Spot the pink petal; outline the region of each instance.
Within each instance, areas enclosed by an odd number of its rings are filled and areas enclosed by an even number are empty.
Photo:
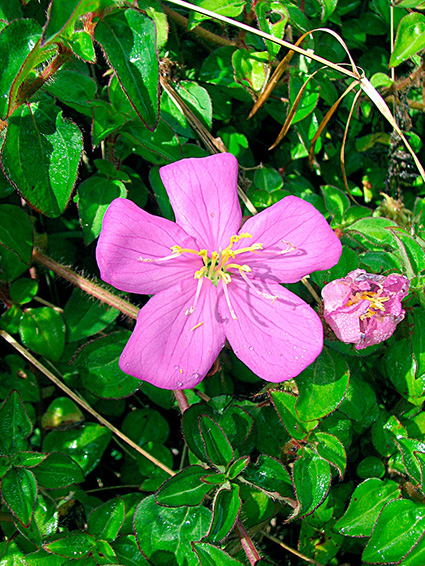
[[[342,249],[341,243],[324,218],[311,204],[293,196],[288,196],[257,215],[247,220],[242,229],[254,237],[249,240],[243,239],[234,245],[234,249],[242,248],[255,243],[263,243],[263,251],[252,253],[243,253],[237,256],[238,263],[247,263],[252,269],[252,276],[263,278],[270,277],[275,278],[278,282],[291,283],[299,281],[302,277],[315,271],[327,269],[333,266],[338,262]]]
[[[197,305],[193,313],[187,317],[185,310],[193,305],[197,283],[192,277],[155,295],[140,311],[135,328],[120,358],[120,367],[126,373],[164,389],[178,389],[193,388],[203,379],[214,362],[225,342],[224,330],[218,320],[217,305],[217,290],[211,282],[204,278]]]
[[[201,248],[207,249],[210,253],[220,247],[224,248],[229,244],[230,237],[238,232],[241,224],[241,213],[237,193],[237,180],[238,166],[236,158],[230,154],[218,154],[204,158],[189,158],[165,166],[160,169],[160,176],[167,190],[176,218],[176,222],[189,234],[195,238]]]
[[[113,201],[106,211],[96,251],[96,257],[102,279],[122,291],[144,294],[153,294],[174,285],[180,279],[194,279],[194,273],[203,265],[202,258],[192,254],[185,254],[173,259],[156,263],[142,262],[139,258],[162,258],[172,255],[171,246],[178,245],[187,248],[196,248],[196,242],[174,223],[163,218],[151,215],[140,208],[129,200],[118,198]]]
[[[325,307],[324,316],[325,320],[333,330],[338,339],[345,343],[358,343],[362,338],[361,322],[360,317],[368,311],[370,304],[369,300],[363,300],[348,307],[341,307],[331,312],[327,312]]]
[[[256,374],[267,381],[280,382],[295,377],[316,359],[323,347],[323,328],[319,317],[310,306],[285,288],[273,282],[264,282],[259,280],[254,282],[259,291],[278,296],[274,301],[264,298],[236,275],[228,286],[230,301],[238,320],[232,320],[223,292],[219,296],[219,311],[224,321],[226,336],[236,355]]]

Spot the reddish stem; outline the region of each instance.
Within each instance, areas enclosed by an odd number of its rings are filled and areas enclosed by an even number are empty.
[[[189,404],[186,396],[183,390],[173,390],[174,394],[181,411],[183,413],[189,408]]]
[[[239,518],[235,526],[235,530],[240,540],[243,549],[251,566],[255,566],[256,562],[260,560],[261,558],[253,542],[245,528]]]

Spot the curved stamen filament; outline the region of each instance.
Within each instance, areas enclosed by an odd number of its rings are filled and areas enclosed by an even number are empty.
[[[223,289],[225,297],[225,299],[229,308],[230,313],[233,320],[237,320],[237,318],[234,310],[232,307],[229,296],[227,287],[228,283],[226,282],[224,278],[222,279],[223,285]]]
[[[249,287],[251,288],[258,294],[264,298],[272,301],[272,304],[278,297],[277,295],[273,295],[266,293],[262,292],[255,287],[255,286],[246,274],[246,270],[240,269],[239,268],[239,272],[242,277]],[[246,266],[241,266],[244,267],[248,267]]]
[[[193,305],[187,309],[186,308],[185,315],[187,316],[191,315],[194,311],[196,307],[198,301],[202,286],[203,280],[203,274],[201,274],[198,279],[198,282],[195,296]],[[203,268],[199,271],[202,272],[202,269],[206,269],[204,268]]]

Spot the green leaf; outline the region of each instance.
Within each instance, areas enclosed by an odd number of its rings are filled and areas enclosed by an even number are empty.
[[[0,477],[1,479],[10,468],[11,467],[11,463],[10,459],[6,456],[0,456]]]
[[[421,466],[419,465],[420,459],[425,459],[425,443],[414,439],[404,438],[397,438],[396,444],[401,454],[403,463],[413,485],[418,485],[422,483],[422,473]]]
[[[254,7],[260,29],[264,32],[268,33],[279,39],[283,39],[284,30],[289,18],[288,11],[283,3],[278,0],[262,0],[256,3]],[[269,40],[265,40],[270,59],[272,62],[280,50],[280,46]]]
[[[119,314],[118,310],[103,303],[97,303],[89,300],[87,295],[76,287],[64,308],[63,317],[67,327],[67,338],[69,342],[74,342],[91,336],[101,331],[114,321],[115,321]]]
[[[38,289],[38,282],[33,279],[25,278],[23,279],[19,279],[13,282],[9,289],[10,295],[13,301],[19,304],[25,304],[31,301],[37,293]]]
[[[211,485],[202,482],[201,480],[206,474],[205,468],[198,466],[189,466],[181,471],[162,485],[156,494],[155,499],[158,504],[169,507],[196,506],[202,502],[206,494],[212,489]]]
[[[243,563],[233,558],[223,550],[211,544],[204,542],[193,542],[192,547],[199,559],[201,566],[233,566],[242,565]]]
[[[419,542],[403,561],[401,566],[422,566],[425,562],[425,538],[423,537]]]
[[[191,542],[199,540],[207,534],[211,520],[211,511],[205,507],[168,508],[157,505],[153,495],[144,499],[137,508],[134,517],[134,527],[139,547],[148,560],[154,559],[156,563],[160,561],[169,560],[173,565],[182,566],[199,566],[198,560],[191,548]]]
[[[375,524],[380,514],[383,507],[390,501],[399,498],[401,494],[401,488],[396,482],[387,479],[383,480],[376,478],[371,478],[366,480],[356,487],[351,498],[348,508],[345,513],[334,526],[340,533],[346,536],[361,537],[369,537],[372,533]]]
[[[125,198],[127,194],[126,186],[120,181],[115,179],[108,179],[100,174],[96,174],[87,179],[79,186],[78,191],[79,196],[78,203],[79,212],[85,243],[88,245],[99,236],[102,225],[103,217],[110,203],[116,198]]]
[[[240,488],[237,484],[230,484],[230,486],[221,488],[217,493],[214,499],[213,506],[213,518],[210,529],[206,538],[212,542],[222,542],[231,532],[238,518],[242,505],[242,501],[239,494]]]
[[[230,466],[227,472],[227,477],[231,480],[235,479],[240,474],[244,471],[247,466],[248,466],[250,458],[249,456],[243,456],[233,462]]]
[[[318,421],[305,422],[301,420],[296,411],[297,398],[289,392],[275,390],[271,390],[270,394],[273,404],[277,412],[289,435],[293,438],[300,440],[304,439],[310,430],[314,429],[318,425]]]
[[[169,425],[166,419],[158,412],[152,409],[135,409],[126,416],[122,424],[122,432],[141,447],[148,442],[164,443],[168,438],[170,431]]]
[[[90,34],[83,30],[75,30],[70,36],[68,40],[71,47],[75,55],[90,63],[96,63],[96,56],[92,38]]]
[[[337,469],[342,480],[346,469],[347,457],[344,446],[340,440],[335,436],[331,434],[323,432],[315,432],[313,436],[309,440],[310,443],[314,445],[319,456],[327,461]]]
[[[134,536],[120,536],[112,545],[115,552],[120,562],[124,566],[149,566],[148,562],[138,548],[136,540]]]
[[[2,153],[2,165],[8,178],[31,207],[50,217],[54,218],[63,213],[67,206],[76,181],[78,166],[83,147],[81,132],[76,124],[63,118],[61,110],[50,102],[34,102],[17,109],[10,118]],[[37,168],[33,166],[37,161]]]
[[[41,36],[41,26],[32,19],[16,19],[1,31],[0,36],[0,64],[2,71],[0,78],[0,118],[5,119],[8,113],[9,101],[10,92],[20,70],[37,42]]]
[[[297,497],[299,504],[295,514],[297,518],[308,515],[314,511],[321,503],[325,498],[329,490],[331,479],[331,475],[330,466],[328,462],[317,455],[308,448],[304,448],[302,456],[296,460],[293,466],[293,481]]]
[[[72,533],[56,540],[44,544],[43,548],[49,552],[68,558],[73,559],[81,558],[88,555],[95,545],[95,540],[90,534],[80,532],[82,533]]]
[[[356,471],[357,476],[363,479],[372,478],[382,478],[385,474],[386,469],[384,464],[381,459],[375,456],[366,456],[358,465]]]
[[[25,527],[18,522],[16,525],[21,534],[32,542],[38,547],[41,547],[44,538],[51,534],[55,533],[59,522],[59,512],[53,500],[40,494],[38,494],[34,509],[33,517],[29,526]],[[46,566],[49,564],[46,559]]]
[[[188,408],[183,414],[182,421],[182,429],[185,440],[189,448],[195,455],[198,459],[204,462],[208,462],[204,443],[199,425],[199,417],[202,415],[208,415],[211,417],[215,417],[213,409],[209,405],[201,403],[195,403]]]
[[[349,383],[345,396],[339,408],[339,410],[350,418],[353,423],[353,427],[356,432],[362,432],[370,427],[377,419],[379,415],[379,410],[375,392],[369,383],[360,378],[357,374]]]
[[[41,423],[43,429],[46,430],[74,425],[81,423],[84,419],[84,415],[74,401],[73,401],[67,397],[59,397],[51,403],[43,415]]]
[[[31,468],[38,465],[46,459],[48,455],[43,453],[35,452],[31,452],[26,451],[22,452],[19,452],[14,455],[13,460],[13,466],[20,467],[27,467]]]
[[[65,2],[58,0],[52,0],[49,7],[47,22],[43,30],[42,44],[45,45],[58,40],[60,35],[68,35],[72,30],[73,25],[78,18],[88,12],[96,11],[100,4],[99,0],[68,0]]]
[[[151,185],[156,199],[161,210],[162,215],[167,219],[173,221],[175,220],[173,209],[172,209],[168,195],[160,177],[158,167],[151,167],[149,174],[149,181]]]
[[[214,419],[206,415],[200,415],[199,420],[199,425],[201,433],[205,446],[206,455],[214,466],[226,466],[234,459],[234,451],[226,435],[223,430]]]
[[[96,82],[89,76],[78,69],[68,68],[64,68],[55,73],[55,78],[54,82],[48,83],[43,86],[43,90],[57,98],[62,102],[82,112],[88,113],[94,102],[96,91]]]
[[[283,181],[282,177],[276,169],[269,167],[261,167],[255,172],[254,179],[254,183],[260,190],[264,190],[270,193],[279,190],[283,187]],[[259,5],[257,3],[256,7]]]
[[[95,27],[95,39],[100,43],[111,66],[115,71],[123,89],[133,107],[141,119],[149,129],[155,129],[159,118],[159,73],[158,58],[156,50],[156,28],[155,23],[141,12],[131,9],[123,11],[117,11],[104,17]]]
[[[396,247],[395,239],[392,233],[386,228],[397,226],[395,222],[386,218],[380,217],[370,217],[368,218],[364,218],[353,223],[347,230],[349,233],[352,232],[361,236],[368,242],[369,242],[375,246],[381,247],[389,246],[395,249]]]
[[[268,66],[268,58],[266,53],[262,52],[252,52],[250,53],[244,49],[238,49],[233,53],[232,60],[235,80],[244,86],[255,92],[259,92],[262,88],[266,79]]]
[[[405,16],[400,22],[397,31],[393,52],[391,55],[389,66],[394,67],[413,56],[425,47],[425,15],[415,12],[414,12]]]
[[[26,450],[27,444],[26,437],[30,435],[32,430],[32,424],[26,412],[19,395],[16,391],[12,391],[0,409],[0,453],[9,455]]]
[[[40,464],[35,467],[33,471],[39,485],[48,489],[54,489],[63,488],[75,483],[80,483],[84,481],[84,475],[80,466],[70,457],[59,452],[52,452]]]
[[[328,210],[333,217],[332,225],[338,225],[342,223],[345,212],[347,211],[350,205],[350,201],[346,194],[339,189],[330,185],[326,185],[321,188],[325,202],[326,209]]]
[[[2,496],[7,506],[13,514],[24,526],[28,526],[31,521],[37,496],[37,484],[33,473],[29,470],[22,468],[11,468],[2,479],[1,490]]]
[[[100,425],[90,423],[75,429],[64,431],[53,431],[46,436],[42,445],[43,451],[50,452],[55,450],[59,450],[70,456],[76,461],[86,474],[92,472],[99,462],[111,438],[111,431],[107,428]]]
[[[414,358],[417,365],[416,373],[417,377],[425,375],[425,312],[421,309],[414,309],[413,314],[414,322],[414,326],[412,338],[412,345]]]
[[[374,563],[395,563],[401,561],[404,556],[417,544],[423,535],[425,526],[425,507],[406,499],[391,501],[384,506],[375,527],[371,537],[363,553],[362,558],[365,562]]]
[[[92,558],[96,561],[96,565],[100,565],[111,566],[115,564],[119,564],[117,557],[110,543],[104,540],[98,540],[91,554]]]
[[[196,0],[195,4],[200,7],[215,12],[215,13],[233,18],[238,16],[243,10],[247,0]],[[191,10],[189,18],[189,31],[203,21],[209,19],[209,17]]]
[[[125,506],[124,502],[120,497],[116,497],[93,510],[88,519],[88,530],[90,534],[94,536],[96,540],[110,541],[111,542],[116,539],[125,519]]]
[[[247,468],[243,473],[243,479],[248,482],[254,485],[258,488],[267,492],[274,496],[294,498],[291,476],[284,465],[277,459],[265,454],[261,454],[255,464],[250,462]]]
[[[140,380],[126,374],[120,369],[118,362],[125,345],[128,340],[130,333],[126,331],[120,331],[106,336],[89,343],[81,350],[77,358],[76,363],[81,375],[82,381],[87,390],[98,397],[105,398],[122,398],[130,395],[136,391],[140,386]]]
[[[104,101],[100,100],[96,100],[93,109],[93,117],[92,136],[93,146],[97,146],[110,135],[120,129],[129,119],[121,113],[117,112],[111,105]]]
[[[19,331],[21,339],[28,348],[41,355],[55,362],[59,360],[62,355],[65,344],[65,326],[61,314],[49,307],[38,307],[25,310],[20,323]]]
[[[120,133],[130,145],[131,150],[153,164],[163,165],[183,158],[181,142],[173,130],[164,121],[160,121],[153,132],[147,129],[139,120],[128,122],[121,128]]]
[[[321,418],[330,413],[338,407],[342,401],[346,392],[348,386],[350,374],[349,369],[343,357],[334,351],[326,348],[324,348],[322,352],[315,362],[303,371],[295,380],[297,384],[299,392],[299,396],[296,405],[296,411],[302,421],[313,421]]]
[[[10,282],[17,278],[29,268],[31,261],[33,246],[33,231],[31,222],[25,211],[14,205],[4,204],[0,206],[0,280]]]

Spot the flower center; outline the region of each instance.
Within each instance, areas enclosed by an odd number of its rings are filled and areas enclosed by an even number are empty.
[[[381,304],[389,300],[389,297],[384,297],[380,296],[381,288],[378,292],[368,291],[363,291],[357,292],[351,295],[348,301],[345,306],[351,306],[363,300],[369,300],[370,305],[366,313],[360,316],[361,320],[372,317],[378,313],[378,311],[385,312],[385,305]]]

